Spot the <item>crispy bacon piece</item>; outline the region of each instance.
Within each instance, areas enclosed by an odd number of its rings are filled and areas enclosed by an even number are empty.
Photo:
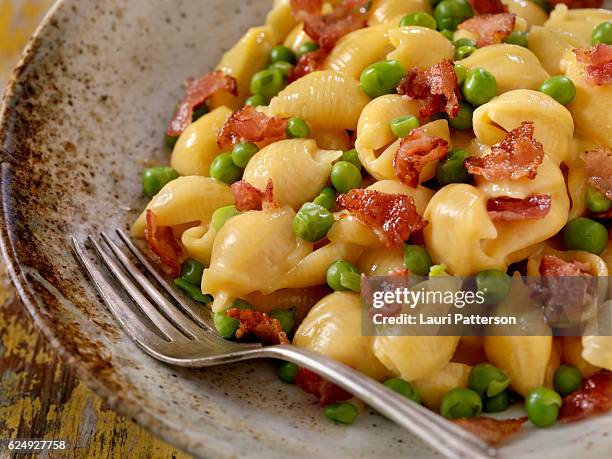
[[[549,2],[553,8],[558,4],[563,4],[567,5],[569,9],[594,8],[601,8],[603,5],[603,0],[549,0]]]
[[[185,95],[181,98],[170,123],[167,129],[167,135],[174,137],[179,136],[188,126],[191,122],[194,109],[205,102],[208,98],[217,92],[222,91],[226,91],[235,96],[238,95],[238,92],[236,79],[220,71],[216,71],[207,74],[198,79],[188,79],[186,83],[186,90]]]
[[[239,339],[247,335],[255,335],[263,344],[288,344],[289,341],[278,319],[272,318],[266,314],[252,309],[245,310],[236,308],[232,308],[227,311],[227,316],[234,318],[240,322],[239,328],[236,332],[235,337]]]
[[[479,158],[471,157],[466,159],[465,166],[471,174],[479,174],[489,181],[506,180],[514,180],[524,177],[535,179],[538,168],[543,161],[544,155],[542,144],[533,138],[534,124],[530,121],[523,121],[521,126],[509,132],[504,140],[497,146],[492,147],[490,153]]]
[[[503,442],[518,431],[527,420],[527,417],[500,420],[481,416],[469,419],[458,419],[453,422],[470,432],[474,434],[483,440],[494,446]]]
[[[309,14],[316,15],[320,14],[323,4],[322,0],[291,0],[291,5],[292,11],[296,14],[299,12]]]
[[[600,370],[592,376],[584,381],[580,389],[564,397],[559,417],[562,422],[574,422],[593,415],[607,412],[612,410],[612,372],[605,370]]]
[[[158,226],[156,216],[149,208],[146,212],[147,227],[145,230],[145,237],[149,247],[154,254],[158,256],[163,268],[168,274],[174,278],[180,277],[180,266],[179,257],[181,253],[181,248],[174,238],[172,228],[168,226]]]
[[[585,173],[589,179],[589,184],[598,191],[604,195],[609,199],[612,199],[612,149],[605,146],[601,146],[594,150],[585,152],[581,156],[585,163]]]
[[[469,19],[458,25],[459,29],[467,30],[477,35],[476,45],[479,47],[500,43],[514,30],[516,16],[511,13],[499,13],[497,14],[483,14]]]
[[[302,390],[319,398],[319,404],[323,406],[334,403],[347,400],[353,397],[351,394],[340,387],[330,382],[313,372],[303,367],[299,367],[296,375],[295,384],[301,388]]]
[[[218,134],[217,141],[218,146],[222,149],[226,149],[239,142],[244,141],[262,144],[268,144],[285,138],[289,118],[276,116],[269,116],[264,113],[257,111],[253,106],[247,106],[235,112],[234,112]]]
[[[583,65],[583,79],[590,85],[607,85],[612,84],[612,45],[600,43],[595,46],[590,48],[579,48],[573,50],[579,63]]]
[[[531,219],[539,219],[543,218],[550,212],[551,206],[551,195],[533,195],[523,199],[514,198],[503,196],[489,199],[487,203],[487,212],[493,221],[515,221]]]
[[[499,0],[471,0],[471,4],[473,8],[478,15],[489,14],[494,14],[507,12],[508,8]]]
[[[321,68],[325,60],[329,53],[325,49],[321,48],[318,50],[304,54],[298,61],[296,65],[292,70],[288,78],[288,82],[292,82]]]
[[[270,178],[267,183],[266,188],[263,192],[251,184],[243,180],[242,180],[231,185],[231,190],[234,196],[236,209],[240,211],[260,210],[278,207],[273,197],[273,183]]]
[[[294,17],[299,21],[304,22],[304,31],[326,51],[330,51],[342,37],[351,32],[367,26],[366,6],[370,0],[344,0],[340,5],[336,7],[332,13],[324,15],[320,15],[320,7],[317,11],[318,2],[309,2],[305,0],[292,0],[292,6]]]
[[[361,222],[369,227],[381,230],[389,247],[400,245],[414,232],[423,228],[427,225],[417,212],[413,198],[406,195],[386,193],[372,190],[354,189],[345,194],[340,195],[337,200],[338,207],[349,211]]]
[[[460,96],[457,79],[452,61],[445,59],[426,70],[414,68],[409,71],[407,76],[402,79],[397,88],[398,93],[407,95],[414,99],[425,101],[425,105],[420,109],[419,113],[421,118],[427,118],[436,113],[445,112],[452,118],[457,116],[459,109],[459,98]]]
[[[563,277],[568,276],[580,276],[589,275],[591,269],[589,264],[577,261],[573,261],[569,262],[553,255],[544,255],[539,267],[539,273],[543,276],[559,276]]]
[[[445,158],[448,152],[448,142],[443,139],[426,135],[421,129],[414,129],[409,135],[402,140],[393,161],[393,165],[396,175],[402,182],[411,187],[416,188],[419,183],[420,172],[428,163]]]

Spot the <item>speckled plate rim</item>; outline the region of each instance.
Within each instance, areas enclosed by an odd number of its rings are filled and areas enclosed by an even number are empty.
[[[74,370],[78,378],[116,412],[133,420],[157,437],[198,457],[203,457],[202,452],[208,457],[216,457],[227,456],[222,450],[207,442],[196,450],[188,447],[189,442],[180,442],[181,433],[171,425],[163,423],[157,418],[141,408],[137,400],[128,396],[129,392],[122,394],[114,393],[82,365],[68,350],[54,331],[54,327],[41,315],[37,312],[37,297],[23,273],[13,247],[14,246],[11,209],[7,204],[10,193],[10,174],[11,164],[1,159],[10,153],[0,144],[1,154],[0,161],[0,254],[19,298],[26,308],[35,325],[58,353],[65,363]],[[16,88],[29,63],[33,61],[43,41],[43,37],[49,28],[54,17],[61,9],[66,8],[72,0],[57,0],[50,8],[33,34],[23,51],[20,59],[13,71],[3,94],[0,113],[0,139],[4,139],[7,134],[6,126],[10,126],[11,108],[19,96],[16,92]]]

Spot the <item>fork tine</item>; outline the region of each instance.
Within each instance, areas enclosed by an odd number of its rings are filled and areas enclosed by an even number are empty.
[[[139,261],[156,280],[172,297],[179,305],[187,315],[200,325],[211,331],[216,332],[206,308],[180,294],[177,290],[153,265],[145,253],[135,245],[128,235],[121,229],[115,230],[123,242]]]
[[[185,334],[194,339],[202,335],[203,330],[199,327],[190,319],[189,319],[156,288],[149,280],[105,232],[100,232],[101,236],[122,265],[134,280],[157,305],[168,319]]]
[[[88,238],[92,244],[95,251],[105,265],[111,272],[118,282],[127,292],[134,302],[138,305],[141,310],[162,333],[172,341],[180,340],[183,336],[181,332],[158,311],[155,307],[140,291],[121,267],[102,247],[90,234]]]
[[[149,328],[116,291],[113,285],[107,281],[104,275],[98,267],[89,259],[85,247],[74,237],[72,237],[73,250],[77,258],[87,273],[112,314],[120,324],[126,333],[139,344],[143,346],[147,343],[155,343],[160,344],[163,340],[150,331]],[[168,336],[160,330],[160,331],[169,341],[171,336]]]

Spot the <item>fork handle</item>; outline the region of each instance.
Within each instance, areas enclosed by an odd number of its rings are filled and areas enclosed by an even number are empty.
[[[290,345],[277,345],[244,352],[246,358],[275,358],[293,362],[310,370],[341,387],[405,429],[415,434],[434,448],[449,458],[474,459],[489,459],[497,455],[497,451],[486,443],[465,430],[424,407],[407,399],[371,378],[346,365],[311,351]]]

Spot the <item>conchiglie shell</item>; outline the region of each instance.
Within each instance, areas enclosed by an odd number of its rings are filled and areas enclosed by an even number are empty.
[[[381,180],[368,187],[367,189],[392,194],[401,194],[409,196],[413,198],[417,211],[421,217],[424,213],[427,205],[433,196],[434,195],[434,191],[419,184],[415,189],[395,180]]]
[[[342,129],[355,130],[358,122],[360,113],[370,100],[360,88],[358,81],[347,75],[331,71],[318,71],[309,74],[292,83],[271,100],[269,107],[271,114],[303,118],[316,127],[321,127],[329,129]]]
[[[534,2],[527,0],[503,0],[502,3],[508,6],[508,12],[515,14],[519,17],[524,19],[527,23],[529,27],[535,25],[540,26],[544,24],[548,17],[545,11]]]
[[[469,69],[482,68],[493,74],[497,81],[499,94],[516,89],[532,89],[537,90],[543,81],[549,78],[549,74],[543,68],[535,55],[527,49],[521,46],[509,44],[498,44],[480,48],[468,57],[458,62]]]
[[[205,115],[193,123],[189,125],[179,138],[173,150],[171,160],[171,166],[182,176],[194,175],[209,176],[209,172],[210,166],[213,160],[221,151],[217,145],[217,135],[231,115],[231,110],[224,106],[222,106]]]
[[[325,61],[323,68],[344,73],[358,79],[363,71],[370,65],[378,61],[384,60],[386,55],[394,49],[388,38],[387,28],[379,26],[377,27],[370,27],[352,32],[343,37],[336,45]]]
[[[238,298],[256,291],[268,294],[282,287],[278,286],[289,271],[303,258],[312,251],[312,244],[296,237],[293,232],[292,223],[295,213],[290,208],[284,208],[256,212],[252,211],[243,213],[228,220],[217,234],[212,251],[210,267],[205,270],[202,280],[202,291],[214,296],[213,311],[222,310],[232,298]]]
[[[412,381],[424,379],[441,370],[450,360],[458,343],[459,337],[433,336],[376,336],[374,340],[374,352],[376,356],[394,375],[399,376],[408,381]]]
[[[443,397],[451,390],[455,388],[467,388],[471,369],[469,365],[453,362],[449,362],[438,372],[422,380],[413,381],[412,384],[421,397],[423,404],[434,411],[438,411]]]
[[[319,148],[327,150],[339,150],[346,151],[352,149],[352,142],[346,131],[341,129],[324,129],[319,128],[315,129],[312,129],[310,133],[310,137],[315,140]]]
[[[562,251],[556,250],[547,245],[542,247],[528,259],[527,272],[527,276],[540,276],[539,268],[544,255],[552,255],[567,261],[578,261],[590,265],[590,274],[599,277],[598,283],[603,287],[604,279],[609,276],[609,271],[606,262],[600,257],[591,253],[583,251]]]
[[[281,207],[286,205],[297,209],[305,202],[317,196],[328,180],[333,162],[341,157],[343,151],[332,151],[320,150],[313,139],[292,139],[276,142],[269,145],[258,152],[252,157],[244,171],[243,180],[263,190],[271,178],[274,188],[274,199]]]
[[[304,43],[312,41],[312,40],[306,33],[303,29],[303,23],[299,23],[291,30],[285,39],[283,45],[291,49],[296,53]]]
[[[399,20],[405,15],[412,13],[424,11],[425,12],[431,13],[431,4],[426,0],[374,0],[370,8],[369,19],[369,23],[371,26],[397,20],[397,24],[399,24]]]
[[[596,348],[592,345],[599,341],[604,343],[609,338],[605,337],[585,337],[585,338],[577,336],[574,337],[566,336],[561,337],[562,343],[562,362],[565,364],[572,365],[578,368],[581,372],[584,378],[588,378],[597,372],[602,367],[593,365],[586,360],[582,355],[584,350],[583,341],[585,339],[591,353],[594,348]],[[603,348],[612,347],[612,339],[608,344],[603,346],[597,346],[597,348]],[[611,353],[608,369],[612,368],[612,355]],[[594,342],[593,338],[597,338]],[[598,361],[602,359],[594,359]],[[589,355],[590,359],[593,356]]]
[[[600,367],[612,371],[612,336],[586,336],[582,338],[583,348],[582,355],[585,361],[594,366]],[[612,304],[608,303],[607,302],[608,308],[612,308]]]
[[[259,292],[253,292],[243,298],[256,310],[267,313],[275,309],[288,309],[295,308],[295,318],[298,323],[302,321],[312,307],[331,291],[328,286],[318,286],[289,289],[281,289],[266,295]]]
[[[280,43],[286,38],[296,24],[295,18],[293,18],[290,0],[282,0],[278,1],[275,1],[273,9],[268,14],[266,18],[266,25],[272,29],[274,43]]]
[[[385,247],[366,252],[360,259],[358,265],[361,272],[367,276],[385,276],[394,271],[404,268],[403,259],[403,248],[391,249]]]
[[[399,61],[404,67],[407,70],[414,67],[427,68],[438,63],[444,59],[452,59],[454,55],[454,47],[450,41],[440,33],[432,29],[416,26],[393,28],[389,33],[390,41],[397,48],[387,55],[387,59]]]
[[[552,12],[544,25],[548,28],[562,35],[564,39],[574,47],[587,47],[591,46],[591,35],[594,27],[603,22],[612,20],[612,12],[604,9],[575,9],[569,10],[566,5],[558,4]]]
[[[292,343],[299,347],[308,349],[332,358],[352,367],[378,380],[383,380],[389,377],[390,373],[376,358],[372,350],[373,337],[363,336],[361,332],[361,302],[359,294],[344,292],[337,292],[327,296],[314,306],[296,332]]]
[[[528,40],[529,49],[536,55],[544,69],[551,75],[557,75],[562,73],[560,65],[561,60],[566,51],[572,50],[572,46],[559,34],[545,27],[535,26],[530,29]]]
[[[551,355],[546,369],[544,386],[550,388],[554,388],[554,377],[555,373],[561,364],[562,352],[562,345],[561,338],[555,337],[552,344]]]
[[[346,243],[358,245],[363,247],[372,248],[380,247],[384,245],[384,241],[374,230],[358,221],[355,217],[347,213],[343,213],[341,218],[334,223],[328,232],[327,237],[331,242],[340,243]]]
[[[553,340],[552,336],[486,336],[485,341],[485,350],[490,362],[505,372],[511,381],[510,387],[524,397],[532,388],[544,386],[545,382],[547,367],[551,357]]]
[[[551,97],[541,92],[524,89],[519,89],[502,94],[476,109],[473,116],[473,126],[476,136],[480,142],[489,145],[493,145],[502,141],[510,130],[519,127],[522,121],[532,121],[534,125],[534,138],[542,144],[545,152],[553,158],[558,165],[569,156],[574,126],[574,122],[570,113],[566,108]]]
[[[181,238],[181,242],[190,257],[195,259],[202,263],[205,267],[209,265],[213,246],[216,235],[216,231],[212,225],[201,225],[196,227],[190,228],[183,232]]]
[[[209,223],[213,213],[217,208],[233,204],[234,198],[229,186],[212,178],[197,176],[178,177],[165,185],[160,191],[149,203],[146,208],[133,225],[131,230],[133,237],[143,238],[146,225],[146,211],[150,210],[155,214],[158,226],[174,226],[189,223],[196,223],[205,224]]]
[[[224,54],[216,69],[234,77],[238,83],[238,96],[235,97],[225,92],[216,93],[209,99],[208,104],[210,108],[216,108],[224,105],[233,110],[242,107],[249,94],[249,86],[253,75],[267,65],[270,50],[275,45],[275,32],[270,26],[252,28],[244,35],[236,45]]]

